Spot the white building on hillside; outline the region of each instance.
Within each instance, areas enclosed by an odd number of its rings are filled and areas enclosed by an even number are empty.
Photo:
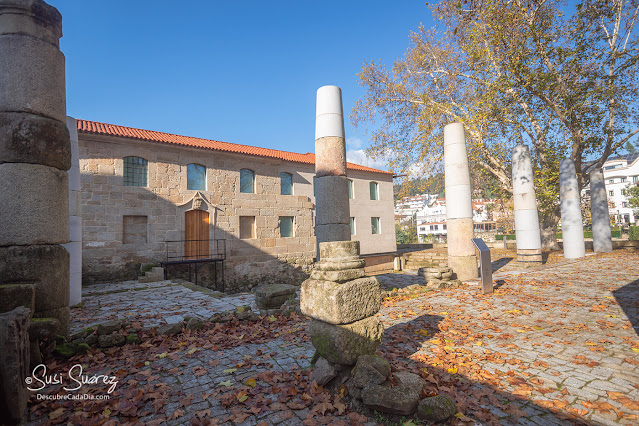
[[[439,198],[434,200],[431,204],[425,206],[420,210],[416,212],[417,230],[418,238],[419,242],[424,242],[429,234],[437,237],[447,235],[446,216],[446,202],[445,198]],[[495,203],[491,200],[479,199],[472,200],[473,212],[473,219],[475,230],[478,232],[490,231],[495,229],[495,222],[493,222],[492,214],[488,206]]]
[[[639,220],[639,215],[629,206],[628,197],[624,191],[631,186],[639,185],[639,153],[634,153],[620,156],[610,159],[604,163],[603,171],[609,204],[609,212],[614,223],[634,223]],[[586,188],[586,195],[589,195],[589,188]]]

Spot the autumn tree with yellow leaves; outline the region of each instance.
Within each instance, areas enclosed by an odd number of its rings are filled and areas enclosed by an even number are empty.
[[[563,158],[574,159],[581,186],[588,184],[588,172],[594,167],[599,167],[639,133],[637,68],[639,48],[637,24],[639,9],[639,0],[586,0],[575,6],[555,0],[444,0],[431,8],[439,27],[430,30],[422,26],[411,34],[411,44],[404,57],[396,61],[390,70],[380,63],[366,63],[359,76],[367,94],[355,104],[351,117],[353,125],[365,125],[371,132],[370,156],[387,160],[395,173],[407,173],[422,164],[429,169],[442,161],[443,127],[453,121],[465,124],[471,166],[476,177],[494,182],[497,190],[506,198],[512,193],[510,150],[516,143],[527,143],[531,149],[544,247],[556,246],[555,234],[559,217],[558,162]]]

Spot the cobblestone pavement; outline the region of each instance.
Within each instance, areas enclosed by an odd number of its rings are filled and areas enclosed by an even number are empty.
[[[585,259],[567,261],[503,279],[493,295],[481,295],[478,284],[432,293],[388,306],[379,313],[387,329],[382,345],[385,349],[399,347],[397,353],[427,364],[434,359],[444,360],[441,368],[457,368],[475,381],[477,388],[488,387],[528,415],[519,419],[519,424],[553,424],[562,420],[549,412],[548,408],[573,414],[592,424],[637,424],[639,412],[639,342],[636,331],[639,327],[639,255],[635,252],[616,252],[612,254],[589,256]],[[493,407],[491,411],[499,415],[501,424],[518,423],[502,411]],[[486,370],[487,375],[475,374],[464,367],[464,362],[472,363],[474,369]],[[438,333],[436,338],[420,338],[419,332],[430,329]],[[416,341],[408,342],[393,336],[398,332],[403,336],[411,332]]]
[[[80,307],[71,308],[71,334],[93,325],[115,319],[129,319],[139,321],[145,326],[152,327],[168,323],[172,324],[182,321],[185,316],[196,316],[206,319],[215,313],[231,310],[235,310],[237,306],[249,305],[255,310],[254,296],[250,294],[226,295],[184,282],[163,281],[152,283],[140,283],[136,281],[128,281],[119,283],[96,284],[83,287],[83,301]]]
[[[460,407],[469,406],[465,398],[476,397],[481,409],[499,417],[499,424],[546,425],[569,423],[561,414],[569,413],[589,424],[637,424],[639,412],[639,343],[636,330],[639,326],[639,257],[636,252],[616,252],[551,265],[517,275],[514,271],[500,279],[493,295],[481,295],[478,283],[437,291],[422,291],[405,298],[389,298],[378,314],[387,330],[379,351],[401,369],[438,368],[442,374],[471,384],[463,393],[453,393]],[[309,408],[294,409],[272,401],[275,397],[264,391],[260,397],[272,403],[269,409],[247,417],[237,417],[233,406],[223,406],[216,395],[227,387],[239,386],[249,378],[264,379],[278,374],[307,380],[313,348],[305,331],[306,321],[290,322],[282,324],[283,330],[254,343],[239,342],[228,347],[179,343],[177,349],[142,345],[134,360],[106,361],[124,348],[113,348],[106,356],[96,355],[92,362],[101,362],[103,374],[111,367],[123,386],[152,386],[168,395],[161,407],[156,407],[150,399],[146,408],[149,413],[162,412],[168,425],[185,424],[203,416],[231,425],[299,425],[309,416]],[[84,308],[72,308],[72,330],[78,330],[95,323],[117,318],[140,320],[146,327],[189,315],[207,316],[255,302],[250,294],[218,298],[218,294],[199,291],[192,286],[169,282],[144,284],[129,282],[116,284],[92,285],[84,289]],[[423,281],[422,277],[400,274],[386,274],[378,277],[384,286],[402,287]],[[48,422],[48,413],[33,409],[31,424]],[[337,416],[332,421],[350,423],[348,416]],[[141,420],[157,420],[158,414],[149,414]],[[216,328],[205,332],[204,336],[215,336]],[[513,407],[521,411],[513,417]],[[182,415],[170,419],[180,409]],[[463,412],[472,417],[477,413]]]

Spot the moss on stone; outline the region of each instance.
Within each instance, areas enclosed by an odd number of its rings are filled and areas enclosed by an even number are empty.
[[[89,351],[91,346],[86,343],[81,343],[79,344],[78,344],[76,349],[77,353],[83,354]]]
[[[55,350],[54,351],[55,355],[59,356],[63,358],[69,358],[76,354],[77,348],[77,346],[71,343],[64,343],[64,344],[56,346]]]
[[[129,344],[138,343],[139,341],[139,337],[137,333],[132,333],[126,336],[126,343]]]

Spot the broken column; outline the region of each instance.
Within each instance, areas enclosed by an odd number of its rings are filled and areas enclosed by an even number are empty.
[[[560,161],[559,179],[560,183],[561,218],[564,258],[580,258],[585,256],[585,246],[580,201],[580,196],[574,163],[572,159],[565,159]]]
[[[70,289],[69,294],[71,306],[81,303],[82,291],[82,229],[81,206],[81,190],[79,160],[79,151],[77,125],[77,120],[71,117],[67,117],[67,126],[70,134],[71,150],[71,167],[68,172],[69,176],[69,243],[63,245],[69,253],[70,259],[70,281],[69,285]]]
[[[604,178],[602,168],[594,169],[590,174],[591,215],[592,224],[593,252],[612,252],[613,248],[612,243],[609,210]]]
[[[316,210],[315,233],[318,247],[321,242],[350,240],[350,214],[348,192],[348,180],[346,176],[346,160],[345,137],[342,108],[341,89],[335,86],[323,86],[317,90],[316,113],[315,154],[315,164],[316,176],[314,182],[315,188]],[[318,260],[321,251],[317,250]]]
[[[309,279],[302,283],[300,303],[302,313],[311,317],[310,333],[317,357],[336,365],[354,365],[360,355],[374,354],[383,334],[383,324],[374,316],[381,306],[381,290],[377,279],[365,276],[364,269],[365,261],[361,259],[359,241],[350,241],[348,182],[346,175],[346,165],[344,127],[342,113],[341,90],[334,86],[323,86],[317,92],[316,139],[316,177],[315,181],[316,215],[315,231],[319,249],[317,255],[319,260]],[[326,380],[317,380],[326,383],[331,377]]]
[[[542,259],[540,230],[534,185],[532,164],[528,147],[522,144],[518,144],[512,150],[512,166],[513,194],[515,227],[517,250],[517,261],[529,263],[541,263]]]
[[[448,265],[456,274],[460,280],[474,279],[478,277],[478,269],[474,246],[472,242],[474,235],[470,178],[463,123],[452,123],[444,127],[444,145],[445,179],[448,255]]]
[[[33,316],[43,318],[56,318],[59,322],[58,334],[69,335],[69,256],[62,244],[69,242],[69,223],[68,170],[71,164],[71,152],[66,120],[65,79],[65,59],[59,48],[59,39],[62,35],[61,16],[57,10],[40,0],[0,0],[0,107],[0,215],[3,221],[0,231],[0,300],[4,297],[2,290],[13,285],[31,285],[35,287],[35,302]]]

